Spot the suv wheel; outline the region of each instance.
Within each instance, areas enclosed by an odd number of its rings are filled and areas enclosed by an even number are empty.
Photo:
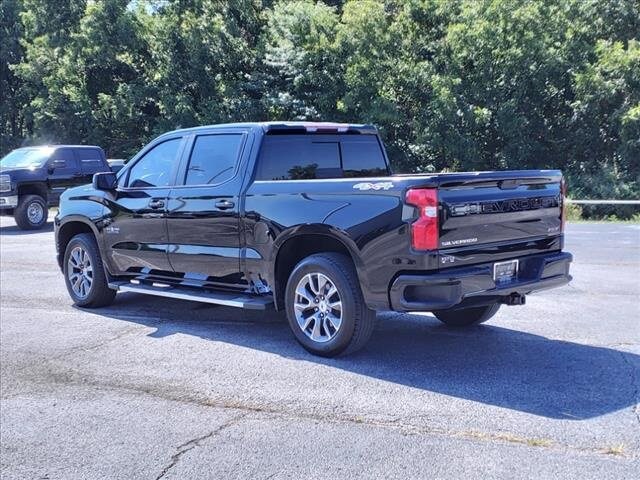
[[[14,212],[14,216],[16,223],[20,229],[27,230],[33,230],[42,228],[46,224],[48,216],[48,209],[46,201],[40,195],[27,195],[20,198],[18,205]]]
[[[437,319],[449,326],[456,327],[464,327],[485,322],[494,316],[498,311],[500,307],[500,303],[496,303],[487,306],[473,307],[459,309],[434,311],[433,313]]]
[[[74,236],[68,244],[65,252],[63,265],[65,280],[68,292],[75,304],[79,306],[92,308],[106,306],[112,303],[117,292],[109,288],[105,270],[94,237],[90,234],[84,233]]]
[[[375,323],[375,312],[366,307],[354,267],[350,259],[344,255],[335,253],[322,253],[310,256],[300,262],[294,269],[287,283],[285,299],[287,318],[290,326],[296,338],[306,350],[317,355],[328,357],[355,352],[364,346],[370,337]]]

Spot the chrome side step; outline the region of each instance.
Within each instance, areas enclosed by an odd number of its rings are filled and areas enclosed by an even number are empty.
[[[241,308],[257,310],[265,310],[270,308],[274,305],[272,298],[238,294],[230,292],[220,292],[198,291],[183,288],[161,285],[156,287],[139,283],[138,284],[127,282],[111,282],[108,287],[121,292],[131,292],[157,296],[181,299]]]

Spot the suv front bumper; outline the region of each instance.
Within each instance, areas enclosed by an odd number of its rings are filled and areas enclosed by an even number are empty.
[[[537,291],[566,285],[572,278],[569,274],[569,267],[573,258],[571,254],[566,252],[554,252],[521,257],[517,257],[519,261],[519,270],[514,280],[504,284],[496,284],[493,278],[493,262],[462,268],[453,268],[431,274],[426,273],[421,275],[409,274],[398,276],[392,284],[390,291],[391,308],[396,311],[431,311],[444,309],[493,303],[504,300],[513,295],[524,295]]]

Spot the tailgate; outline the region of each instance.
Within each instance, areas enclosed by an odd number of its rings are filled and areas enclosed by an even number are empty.
[[[441,208],[440,215],[440,250],[455,249],[499,243],[519,243],[535,239],[542,241],[560,235],[562,228],[562,212],[561,173],[557,171],[539,172],[491,172],[465,175],[460,174],[449,177],[440,178],[438,195]],[[557,242],[545,242],[550,245]]]

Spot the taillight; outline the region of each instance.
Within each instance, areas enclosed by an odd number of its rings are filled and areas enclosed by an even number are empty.
[[[429,188],[423,189],[410,189],[406,195],[406,200],[407,204],[417,207],[420,216],[411,225],[412,247],[417,250],[436,250],[439,244],[438,198],[436,189]]]
[[[564,232],[565,228],[566,218],[566,212],[567,190],[567,185],[564,176],[561,180],[560,188],[561,194],[561,232]]]

